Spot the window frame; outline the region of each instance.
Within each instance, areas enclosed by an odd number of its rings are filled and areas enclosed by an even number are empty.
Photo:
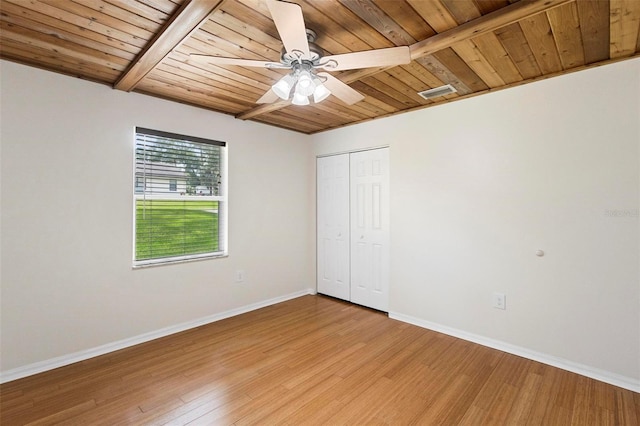
[[[132,237],[132,263],[134,269],[148,267],[227,257],[228,253],[228,146],[226,142],[179,134],[139,127],[135,127],[133,134],[133,151],[132,218],[133,222]],[[142,199],[151,200],[168,200],[199,201],[210,200],[218,202],[218,244],[223,248],[219,251],[139,260],[136,259],[137,217],[137,202]],[[169,191],[164,195],[147,193],[148,184],[147,178],[143,176],[144,187],[141,192],[140,187],[136,185],[138,180],[136,175],[137,163],[136,153],[138,141],[138,134],[178,140],[192,143],[213,145],[220,147],[220,174],[221,183],[219,189],[220,194],[207,196],[182,194],[178,191]]]

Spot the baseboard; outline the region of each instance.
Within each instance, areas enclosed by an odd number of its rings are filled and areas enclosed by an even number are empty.
[[[97,347],[16,368],[0,373],[0,383],[4,383],[40,373],[122,349],[159,338],[235,316],[309,294],[315,294],[315,289],[308,289],[273,298],[205,317],[161,329]]]
[[[565,359],[538,352],[497,340],[478,335],[399,313],[393,312],[389,312],[390,318],[411,324],[485,346],[532,360],[568,371],[639,393],[640,393],[640,380],[638,380],[570,361]]]

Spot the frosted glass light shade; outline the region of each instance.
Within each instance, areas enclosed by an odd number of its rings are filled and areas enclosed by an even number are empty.
[[[292,102],[295,105],[309,105],[309,101],[308,97],[300,94],[296,91],[294,94]]]
[[[295,82],[295,78],[292,74],[288,74],[280,79],[279,81],[275,83],[272,87],[273,92],[279,97],[284,100],[288,99],[291,92],[292,87]]]
[[[313,81],[312,77],[309,71],[304,70],[299,72],[295,92],[298,94],[305,96],[309,96],[313,94],[315,89],[315,85]]]
[[[318,103],[322,101],[328,97],[331,93],[320,81],[318,85],[317,83],[313,93],[314,103]]]

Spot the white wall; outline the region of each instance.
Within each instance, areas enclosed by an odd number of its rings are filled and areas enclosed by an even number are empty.
[[[117,92],[108,87],[3,61],[1,72],[1,288],[1,368],[3,372],[96,347],[315,287],[310,249],[309,212],[312,207],[308,192],[314,160],[306,136],[268,126],[236,120],[232,117],[132,93]],[[229,155],[229,190],[230,254],[227,258],[132,270],[133,130],[137,126],[226,141]],[[244,269],[247,278],[243,284],[233,283],[236,269]]]
[[[640,60],[635,59],[406,114],[312,136],[317,155],[384,145],[391,146],[391,275],[390,308],[392,314],[426,325],[499,342],[606,373],[640,387],[640,321],[639,228]],[[492,309],[492,292],[504,292],[507,296],[507,310]],[[545,250],[544,258],[534,255],[537,249]]]
[[[392,218],[391,310],[394,314],[503,342],[635,380],[640,379],[640,229],[639,224],[640,60],[635,59],[441,106],[307,137],[201,110],[1,61],[0,143],[1,175],[1,368],[2,372],[314,287],[315,208],[314,155],[385,145],[391,145]],[[135,270],[131,269],[133,128],[137,126],[228,141],[230,161],[230,254],[229,258]],[[495,290],[507,293],[507,311],[492,309],[490,296]],[[235,269],[245,269],[248,280],[241,285],[233,283]],[[537,248],[547,252],[542,259],[534,255]]]

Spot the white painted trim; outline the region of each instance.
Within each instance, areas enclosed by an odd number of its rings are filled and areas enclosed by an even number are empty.
[[[538,352],[525,348],[471,333],[395,312],[389,312],[389,318],[390,318],[455,337],[505,352],[519,356],[581,375],[639,393],[640,393],[640,380],[635,379],[570,361],[565,359]]]
[[[266,300],[187,322],[168,327],[93,348],[35,363],[13,369],[0,373],[0,383],[4,383],[78,362],[125,348],[197,327],[259,309],[265,307],[303,296],[315,294],[315,289],[311,288]]]
[[[377,146],[366,147],[355,149],[353,149],[345,151],[333,152],[325,154],[317,154],[315,159],[320,158],[334,156],[338,155],[356,153],[366,151],[376,150],[379,149],[390,148],[390,144],[385,144]]]

